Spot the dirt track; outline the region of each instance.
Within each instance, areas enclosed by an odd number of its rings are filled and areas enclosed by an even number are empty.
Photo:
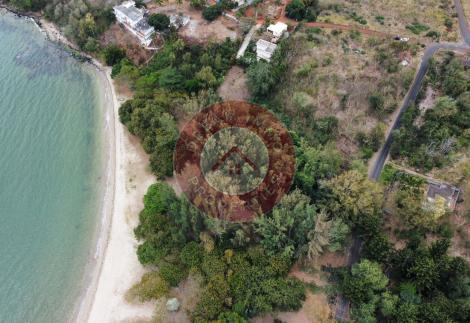
[[[350,31],[354,30],[367,35],[381,37],[392,37],[389,34],[369,29],[355,26],[338,24],[329,23],[321,22],[311,22],[309,23],[305,23],[305,26],[311,27],[315,27],[331,29],[342,30]]]

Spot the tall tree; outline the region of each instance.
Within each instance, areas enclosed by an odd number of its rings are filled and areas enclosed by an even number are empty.
[[[276,254],[281,253],[286,256],[291,257],[305,255],[307,251],[308,235],[315,226],[316,210],[314,206],[310,204],[310,198],[302,194],[299,190],[295,191],[283,197],[280,204],[269,214],[255,220],[255,230],[261,237],[261,243],[270,254]]]
[[[383,190],[380,185],[367,179],[366,175],[355,170],[351,170],[343,173],[340,175],[326,182],[326,186],[332,191],[338,202],[338,203],[332,205],[333,211],[340,214],[342,213],[354,223],[358,222],[360,216],[374,216],[379,210],[383,202]]]

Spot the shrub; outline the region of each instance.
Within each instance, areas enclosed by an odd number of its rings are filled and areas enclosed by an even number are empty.
[[[383,95],[377,92],[375,92],[369,96],[369,104],[370,108],[374,111],[379,112],[383,111],[384,107],[384,99]]]
[[[169,286],[167,282],[160,276],[158,272],[148,272],[143,275],[140,282],[133,286],[128,292],[127,297],[132,300],[136,299],[141,302],[145,302],[153,299],[157,299],[167,294],[169,290]]]
[[[204,256],[204,252],[203,247],[199,244],[193,241],[185,245],[180,254],[180,259],[182,263],[191,268],[200,266],[201,263]]]
[[[294,71],[295,74],[300,77],[305,77],[309,75],[314,69],[318,67],[318,63],[317,62],[314,58],[303,64]]]
[[[435,40],[438,40],[440,38],[441,34],[439,32],[435,31],[430,31],[424,36],[431,38]]]
[[[279,311],[298,311],[302,305],[302,301],[305,300],[305,288],[302,282],[293,278],[288,278],[286,279],[270,279],[261,283],[260,287],[261,291],[264,295],[257,300],[257,307],[260,313],[266,312],[266,309],[272,310],[275,309]],[[261,303],[265,300],[265,304]]]
[[[199,9],[203,8],[206,3],[206,1],[204,0],[190,0],[190,2],[191,6],[197,9]]]
[[[144,243],[138,246],[137,250],[137,254],[139,262],[143,264],[150,264],[155,263],[159,261],[168,254],[169,250],[166,246],[160,246],[155,244],[150,241],[145,241]]]
[[[363,252],[366,258],[381,263],[387,263],[389,259],[392,249],[387,237],[383,234],[378,234],[370,238],[366,238]]]
[[[261,98],[266,96],[270,93],[272,88],[274,87],[278,80],[278,78],[275,73],[271,65],[267,62],[261,60],[253,64],[249,67],[247,73],[248,83],[251,93],[254,97]]]
[[[292,19],[299,20],[301,20],[305,18],[306,12],[306,6],[303,0],[292,0],[286,7],[286,16]]]
[[[222,10],[220,6],[218,5],[214,5],[210,6],[203,9],[202,14],[203,18],[209,21],[212,21],[216,19],[222,14]]]
[[[345,296],[354,304],[368,303],[374,299],[374,295],[379,293],[388,285],[388,279],[383,272],[379,264],[368,260],[362,260],[361,262],[356,264],[351,268],[351,272],[346,276],[342,283],[342,290]]]
[[[221,0],[219,3],[220,7],[226,10],[230,10],[236,8],[238,6],[237,2],[229,0]]]
[[[236,312],[222,312],[218,317],[218,318],[217,322],[232,323],[249,323],[249,321]]]
[[[342,250],[346,244],[347,238],[350,232],[349,226],[339,218],[333,221],[329,234],[329,243],[328,250],[331,252],[336,252]]]
[[[159,266],[159,273],[162,278],[171,286],[174,287],[178,286],[181,281],[186,278],[187,274],[187,272],[183,266],[179,266],[175,264],[169,263],[164,263]]]
[[[222,275],[224,274],[226,269],[226,265],[224,261],[216,252],[211,252],[213,253],[205,254],[201,265],[202,272],[208,277],[211,277],[217,275]]]
[[[382,25],[384,25],[385,20],[384,16],[378,15],[380,16],[377,16],[375,17],[376,21],[380,23]]]
[[[447,17],[445,17],[444,25],[449,29],[451,29],[453,26],[453,22],[451,18]]]
[[[125,51],[121,48],[115,45],[108,45],[103,51],[104,58],[105,62],[108,66],[112,66],[120,62],[126,55],[125,56]]]
[[[203,289],[198,302],[195,309],[194,314],[193,321],[200,322],[200,321],[215,320],[219,314],[225,312],[225,304],[226,300],[229,296],[229,287],[226,280],[224,276],[219,274],[219,275],[210,276],[207,284],[205,288]]]
[[[157,14],[151,14],[148,19],[148,21],[149,25],[154,27],[156,31],[162,31],[168,29],[170,25],[170,20],[168,16],[164,14],[160,13],[155,13]]]
[[[366,25],[367,24],[367,20],[363,17],[356,14],[358,13],[354,12],[349,16],[353,19],[353,20],[363,25]]]
[[[406,29],[410,30],[413,33],[418,35],[425,31],[429,30],[429,26],[422,24],[418,22],[415,22],[411,24],[406,26]]]

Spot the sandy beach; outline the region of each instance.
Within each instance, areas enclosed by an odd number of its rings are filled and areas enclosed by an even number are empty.
[[[112,123],[114,130],[114,150],[115,154],[114,181],[114,194],[112,210],[108,223],[103,223],[97,248],[99,269],[94,273],[89,287],[89,291],[83,300],[80,314],[77,321],[82,322],[118,322],[139,319],[150,319],[153,313],[154,307],[153,303],[136,305],[125,301],[124,296],[131,286],[137,282],[145,271],[143,267],[138,261],[136,254],[137,242],[134,236],[133,230],[138,223],[138,215],[143,206],[143,197],[147,189],[156,180],[148,168],[148,158],[137,139],[129,134],[127,130],[119,121],[118,110],[120,104],[125,98],[119,97],[115,91],[110,75],[110,68],[105,68],[99,73],[105,88],[105,104],[113,109]]]

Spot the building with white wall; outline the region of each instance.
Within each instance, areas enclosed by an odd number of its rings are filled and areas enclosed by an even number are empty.
[[[147,18],[148,11],[144,8],[137,8],[134,1],[126,1],[119,5],[113,8],[117,21],[122,24],[130,31],[136,36],[138,37],[142,45],[149,46],[153,39],[154,32],[154,28],[148,25]]]
[[[256,44],[256,51],[258,60],[263,59],[269,62],[271,58],[277,47],[277,45],[263,39],[259,39]]]
[[[278,38],[282,36],[288,29],[288,28],[287,24],[278,21],[276,24],[272,24],[268,26],[267,30],[271,32],[272,33],[274,37]]]

